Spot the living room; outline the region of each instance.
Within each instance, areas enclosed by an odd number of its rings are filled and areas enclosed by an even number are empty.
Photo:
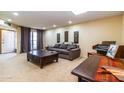
[[[5,64],[6,69],[4,73],[3,71],[1,77],[3,77],[0,81],[40,81],[61,82],[59,81],[67,82],[72,81],[70,82],[75,82],[79,81],[79,77],[74,76],[72,70],[75,68],[86,59],[90,55],[88,54],[92,55],[97,54],[97,51],[92,47],[97,44],[101,44],[104,41],[115,41],[116,45],[123,45],[124,40],[123,29],[124,19],[124,15],[122,11],[112,11],[106,12],[108,11],[103,11],[94,12],[88,11],[78,15],[73,15],[75,14],[71,11],[65,12],[64,11],[60,12],[54,11],[49,12],[45,11],[37,12],[23,12],[19,11],[17,12],[11,11],[13,12],[7,12],[1,11],[0,13],[1,19],[1,23],[3,22],[3,24],[1,24],[1,40],[5,37],[4,39],[4,43],[1,43],[1,53],[0,57],[1,61],[1,70]],[[2,53],[3,49],[7,51],[10,46],[10,43],[7,44],[7,41],[12,44],[13,41],[8,41],[12,39],[13,38],[9,38],[10,37],[2,34],[6,31],[2,31],[4,30],[8,30],[9,28],[9,32],[14,31],[16,32],[15,41],[16,39],[16,46],[13,52],[9,53],[8,52]],[[40,27],[38,23],[35,22],[40,22],[40,20],[45,19],[43,20],[44,22],[49,14],[50,16],[50,13],[52,17],[49,17],[49,20],[53,20],[45,23],[44,25],[41,21],[42,27],[41,25]],[[56,62],[46,65],[47,61],[53,62],[52,61],[56,60]],[[59,18],[53,22],[53,21],[57,16]],[[41,78],[35,78],[35,74],[38,77],[43,77]],[[62,14],[66,15],[64,17],[60,16]],[[66,20],[68,21],[63,22],[61,19]],[[18,73],[23,73],[20,75],[16,74]],[[25,22],[25,19],[30,21]],[[31,20],[29,19],[34,19],[37,21]],[[122,59],[123,58],[123,54],[121,54]],[[31,72],[27,74],[28,70]],[[49,24],[53,24],[53,27],[50,25]],[[59,71],[57,70],[61,70],[61,74]],[[33,15],[31,16],[29,18],[29,15]],[[66,18],[68,15],[68,20]],[[37,27],[32,27],[35,25]],[[53,71],[49,73],[52,69]],[[46,71],[47,73],[49,75],[46,75]],[[42,74],[44,76],[41,76],[41,72]],[[103,55],[106,56],[106,53]],[[5,39],[8,37],[9,39]],[[53,77],[51,80],[51,76]],[[56,23],[59,22],[58,24]],[[48,51],[53,51],[51,52]],[[21,68],[19,69],[16,68]],[[62,70],[65,69],[64,71]]]
[[[60,43],[64,42],[64,32],[67,31],[69,32],[69,42],[74,42],[74,32],[78,31],[79,33],[79,45],[81,49],[81,56],[86,57],[87,57],[87,52],[94,51],[92,48],[93,45],[101,43],[103,41],[116,41],[118,45],[119,44],[122,44],[123,40],[122,37],[123,39],[123,29],[122,31],[123,27],[122,28],[123,24],[123,15],[121,14],[113,16],[110,17],[107,17],[91,21],[85,22],[78,24],[68,26],[64,27],[57,28],[48,30],[49,31],[45,31],[44,36],[45,39],[44,44],[45,46],[52,45],[56,44],[57,40],[56,42],[56,37],[57,33],[60,33],[61,37]],[[99,15],[102,15],[102,13],[98,12]]]
[[[80,93],[84,92],[91,93],[112,93],[116,92],[123,93],[123,83],[119,83],[124,81],[124,11],[124,0],[117,1],[109,0],[46,0],[7,0],[2,0],[0,7],[0,83],[0,92],[3,93],[21,93],[25,92],[34,93],[38,92],[51,93]]]

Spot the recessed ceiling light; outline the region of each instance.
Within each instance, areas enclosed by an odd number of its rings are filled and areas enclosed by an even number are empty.
[[[72,23],[71,19],[70,21],[68,21],[69,24],[73,24]]]
[[[87,12],[89,11],[79,10],[74,10],[76,11],[71,11],[76,15],[82,14]]]
[[[10,22],[13,20],[11,19],[6,20]]]
[[[41,28],[44,30],[47,28],[45,27]]]
[[[53,26],[54,27],[56,27],[55,23]]]
[[[17,16],[20,15],[16,12],[14,12],[13,15]]]

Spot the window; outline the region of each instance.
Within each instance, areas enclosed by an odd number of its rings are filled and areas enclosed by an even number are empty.
[[[30,35],[31,39],[30,37],[31,43],[30,41],[31,45],[31,50],[37,49],[37,31],[31,31],[31,35],[30,33],[31,37]]]

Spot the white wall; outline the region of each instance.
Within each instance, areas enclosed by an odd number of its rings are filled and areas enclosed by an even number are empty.
[[[81,50],[81,56],[87,56],[87,52],[95,51],[93,49],[92,51],[92,46],[98,43],[101,43],[103,41],[108,40],[106,41],[111,40],[116,40],[119,45],[122,41],[122,16],[120,15],[121,16],[116,16],[102,19],[88,22],[75,25],[59,28],[49,30],[44,33],[44,46],[53,45],[57,42],[56,37],[57,39],[57,33],[60,33],[61,34],[60,38],[61,36],[61,42],[64,42],[64,31],[69,31],[69,42],[73,42],[74,39],[73,38],[74,31],[79,31],[79,43]]]

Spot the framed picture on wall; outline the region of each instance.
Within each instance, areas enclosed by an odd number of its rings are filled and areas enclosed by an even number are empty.
[[[64,35],[65,39],[65,42],[68,42],[68,31],[65,31]]]
[[[57,43],[60,43],[60,33],[57,33]]]
[[[79,43],[79,31],[75,31],[74,34],[74,43]]]

